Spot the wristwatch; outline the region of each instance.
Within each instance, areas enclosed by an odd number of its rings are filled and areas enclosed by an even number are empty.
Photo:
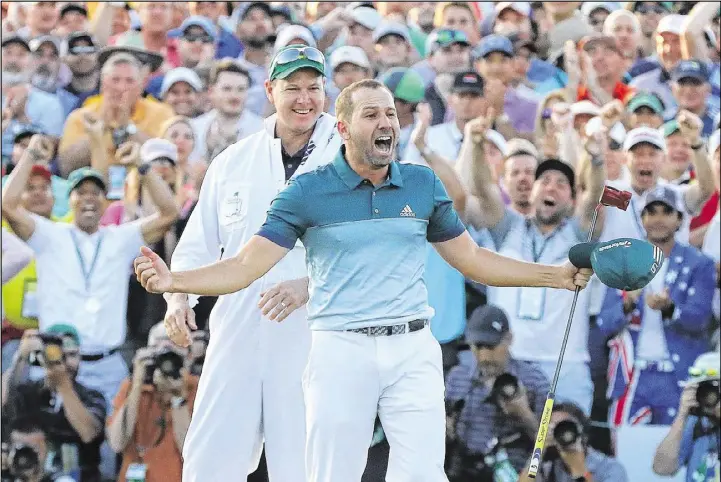
[[[185,405],[187,402],[185,398],[181,396],[175,396],[171,398],[171,408],[173,409],[177,409]]]

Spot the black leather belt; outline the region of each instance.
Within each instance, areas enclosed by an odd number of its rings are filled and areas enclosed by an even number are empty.
[[[119,348],[113,348],[113,349],[99,353],[89,354],[81,354],[81,361],[92,362],[98,361],[110,356],[118,352]]]
[[[404,323],[392,325],[370,327],[345,330],[349,332],[365,334],[369,336],[389,336],[401,334],[410,333],[421,330],[429,325],[429,320],[420,319]]]

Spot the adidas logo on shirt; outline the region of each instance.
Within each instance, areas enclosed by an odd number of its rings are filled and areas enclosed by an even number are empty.
[[[409,205],[405,205],[405,207],[401,210],[400,215],[402,217],[414,217],[416,216],[412,209],[411,209]]]

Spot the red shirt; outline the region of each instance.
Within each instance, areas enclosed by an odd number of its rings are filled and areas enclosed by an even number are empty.
[[[635,92],[635,89],[621,82],[617,82],[613,90],[613,98],[620,100],[625,103]],[[597,101],[593,98],[585,85],[579,85],[578,90],[577,101],[588,100],[597,103]]]
[[[692,231],[705,225],[711,221],[716,213],[719,206],[719,192],[715,192],[711,197],[705,204],[702,209],[699,215],[693,218],[690,225],[690,228]]]

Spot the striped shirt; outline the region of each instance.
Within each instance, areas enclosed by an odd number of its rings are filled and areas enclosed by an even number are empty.
[[[486,385],[479,377],[479,372],[475,357],[471,356],[468,361],[463,361],[449,372],[446,383],[446,399],[452,404],[460,400],[465,400],[465,404],[457,420],[456,431],[458,437],[472,453],[483,453],[491,440],[496,436],[499,440],[517,433],[521,434],[520,439],[506,447],[512,464],[518,470],[523,469],[533,445],[532,439],[528,437],[520,424],[507,416],[489,398],[493,384]],[[545,375],[535,363],[509,359],[506,372],[516,376],[526,391],[530,407],[536,416],[540,418],[550,385]]]

